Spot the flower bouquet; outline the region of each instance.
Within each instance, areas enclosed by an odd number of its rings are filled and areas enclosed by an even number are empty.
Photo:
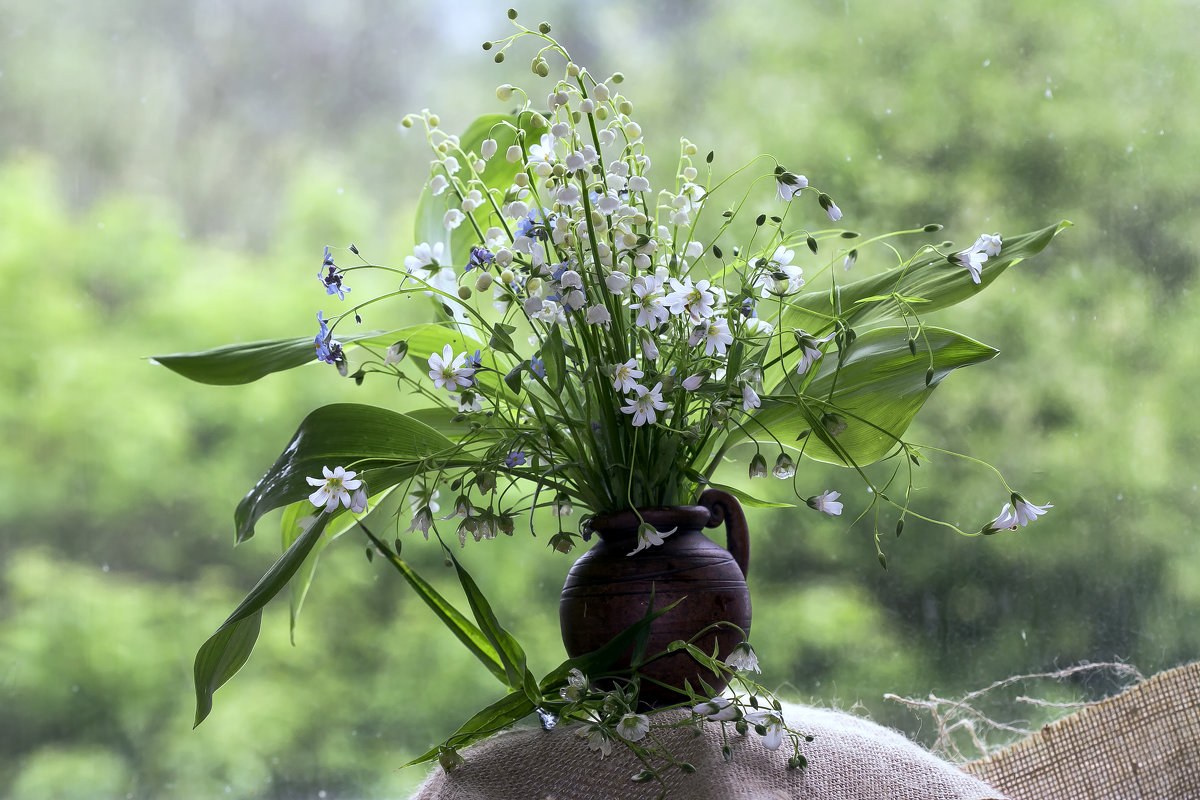
[[[895,242],[938,232],[934,224],[868,237],[843,227],[843,213],[829,192],[770,157],[760,156],[716,178],[716,155],[683,138],[675,165],[653,168],[620,73],[602,79],[573,62],[546,25],[527,29],[509,12],[516,33],[483,46],[499,62],[523,40],[537,44],[530,71],[546,83],[535,96],[507,83],[496,94],[512,111],[481,116],[461,135],[446,133],[433,112],[409,115],[402,125],[424,133],[434,154],[417,213],[415,247],[401,267],[375,264],[353,245],[336,253],[327,246],[317,276],[326,300],[346,305],[339,313],[316,312],[317,334],[155,358],[184,377],[211,384],[240,384],[317,360],[356,382],[385,379],[397,384],[396,409],[344,403],[317,409],[304,419],[286,449],[236,508],[237,541],[247,540],[262,514],[283,507],[284,553],[196,658],[197,725],[210,712],[213,693],[244,664],[255,644],[263,605],[287,586],[304,596],[318,551],[351,530],[369,537],[368,556],[382,555],[479,660],[507,686],[507,694],[422,758],[453,766],[463,746],[536,711],[547,726],[562,718],[586,721],[583,734],[603,755],[615,741],[648,755],[651,722],[638,700],[639,666],[661,654],[642,653],[618,669],[613,666],[668,608],[654,608],[597,652],[569,659],[540,681],[444,538],[459,546],[514,534],[518,521],[545,507],[558,519],[548,545],[564,554],[591,535],[590,516],[630,511],[641,521],[628,558],[643,558],[674,532],[644,521],[643,509],[691,504],[703,490],[716,489],[750,505],[778,506],[721,481],[726,465],[738,451],[749,457],[749,477],[774,476],[815,512],[838,516],[844,505],[834,488],[805,488],[797,468],[804,458],[846,466],[872,488],[870,504],[892,506],[900,519],[928,519],[886,489],[902,469],[912,470],[924,452],[903,436],[925,401],[949,372],[991,359],[998,351],[957,332],[928,324],[929,314],[978,294],[1012,264],[1040,252],[1068,222],[1021,235],[982,234],[964,249],[947,242],[919,243],[906,256]],[[803,765],[802,734],[787,727],[769,695],[749,677],[759,667],[749,642],[722,654],[681,639],[668,649],[686,652],[715,678],[682,687],[678,704],[692,709],[686,724],[714,723],[761,735],[770,749],[792,741],[791,766]],[[472,616],[459,612],[400,557],[402,539],[436,534],[466,593]],[[366,317],[395,318],[393,300],[414,295],[431,298],[436,320],[368,333],[353,327]],[[1025,524],[1049,508],[1027,502],[1000,479],[1009,500],[997,518],[964,535],[987,534]],[[368,271],[389,275],[389,290],[356,303]],[[879,483],[865,467],[889,458],[892,476]],[[397,530],[393,546],[378,531],[390,523]],[[643,781],[659,775],[648,759]],[[575,511],[583,520],[573,527],[563,522]]]

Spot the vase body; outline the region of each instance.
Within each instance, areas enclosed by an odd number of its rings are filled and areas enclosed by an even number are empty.
[[[650,606],[652,593],[655,610],[682,601],[651,624],[645,655],[661,653],[675,640],[688,640],[714,622],[729,621],[749,633],[752,611],[747,583],[748,537],[743,514],[735,497],[710,488],[701,495],[699,505],[638,509],[643,519],[662,532],[678,527],[663,543],[629,555],[637,546],[639,518],[631,511],[594,517],[589,526],[599,540],[574,565],[567,576],[560,602],[560,622],[566,651],[572,658],[592,652],[644,617]],[[701,667],[684,651],[651,661],[638,668],[644,676],[682,690],[685,678],[699,691],[701,678],[719,692],[726,683]],[[744,638],[739,631],[726,625],[704,633],[694,644],[711,655],[715,643],[722,659]],[[684,699],[682,693],[642,680],[640,698],[649,705],[667,705]],[[708,539],[702,530],[726,524],[728,550]],[[615,669],[628,669],[632,650],[625,653]]]

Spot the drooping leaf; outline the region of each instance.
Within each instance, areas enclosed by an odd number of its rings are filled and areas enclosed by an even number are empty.
[[[735,487],[709,482],[708,486],[728,493],[737,498],[741,504],[748,507],[761,508],[790,508],[795,507],[794,504],[783,502],[778,502],[763,500]]]
[[[239,504],[235,513],[237,541],[241,542],[253,536],[255,522],[268,511],[307,497],[312,491],[305,478],[322,476],[322,467],[343,466],[358,473],[371,492],[380,491],[427,469],[429,458],[453,450],[455,444],[432,428],[406,415],[376,407],[356,404],[334,404],[318,409],[305,418],[278,459]]]
[[[258,636],[262,608],[283,589],[303,563],[330,520],[329,514],[321,513],[315,517],[264,575],[232,614],[202,646],[197,654],[194,665],[194,677],[197,705],[194,725],[198,725],[211,713],[213,693],[234,675],[248,659]]]
[[[480,629],[471,622],[427,582],[400,556],[375,536],[364,524],[362,530],[418,595],[443,623],[494,676],[503,683],[508,683],[506,669],[496,649]]]
[[[788,382],[779,383],[754,418],[784,442],[794,441],[802,432],[817,430],[824,434],[830,427],[821,423],[825,414],[836,414],[846,428],[834,436],[835,447],[822,436],[810,436],[804,447],[805,456],[829,463],[867,465],[885,456],[896,444],[933,390],[952,370],[985,361],[997,355],[996,349],[946,329],[927,327],[918,339],[915,356],[909,349],[909,331],[905,328],[880,328],[861,335],[849,348],[839,373],[837,355],[832,353],[823,358],[817,374],[801,396],[790,395]]]
[[[193,381],[213,385],[238,385],[253,382],[269,374],[294,368],[316,360],[316,350],[313,336],[307,336],[227,345],[204,351],[153,356],[149,360]],[[395,334],[376,331],[343,336],[335,335],[335,339],[344,345],[375,339],[395,341]]]
[[[474,715],[445,741],[456,748],[468,746],[506,728],[534,712],[535,706],[526,695],[520,692],[512,692]],[[405,764],[402,768],[433,761],[437,758],[442,745],[437,745],[417,758]]]
[[[903,316],[902,301],[892,295],[922,299],[915,310],[922,315],[954,305],[982,291],[1010,266],[1043,250],[1056,235],[1072,223],[1063,221],[1037,231],[1005,238],[999,255],[989,259],[983,266],[980,285],[973,283],[967,269],[948,263],[945,257],[935,254],[925,254],[906,267],[897,267],[879,274],[838,287],[841,309],[847,313],[846,321],[852,328]],[[782,316],[782,328],[799,328],[813,332],[827,326],[827,320],[836,312],[829,290],[802,294],[791,303]]]
[[[560,326],[554,325],[547,337],[541,349],[541,357],[544,363],[546,380],[552,391],[559,394],[562,390],[566,379],[566,365],[563,341]]]
[[[451,560],[479,628],[498,654],[505,670],[506,679],[511,690],[522,690],[533,678],[528,672],[525,652],[511,634],[501,626],[493,610],[481,590],[450,549],[443,544],[444,553]],[[530,699],[537,701],[536,696]]]

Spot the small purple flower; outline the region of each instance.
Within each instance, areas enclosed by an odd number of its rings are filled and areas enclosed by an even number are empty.
[[[477,349],[473,355],[468,355],[466,364],[469,367],[477,370],[482,368],[481,350]]]
[[[318,277],[326,288],[327,295],[337,294],[341,300],[345,300],[345,294],[352,289],[343,285],[343,276],[335,264],[329,247],[325,246],[322,268],[318,272]],[[322,274],[325,269],[329,270],[327,274]]]
[[[744,318],[757,318],[756,303],[752,298],[748,297],[743,299],[739,310]]]
[[[525,453],[519,450],[515,450],[508,454],[505,459],[505,465],[510,468],[523,465],[527,463],[527,459]]]
[[[488,249],[481,247],[476,247],[471,250],[468,263],[464,271],[467,272],[475,268],[484,268],[494,261],[494,254]]]
[[[318,333],[314,339],[314,343],[316,347],[318,360],[327,363],[333,363],[330,359],[330,351],[329,344],[331,339],[327,324],[323,317],[323,312],[319,311],[317,316],[320,328]]]
[[[543,209],[533,209],[517,223],[516,229],[517,237],[526,236],[544,241],[549,238],[548,226],[553,222],[554,215]]]
[[[544,362],[542,358],[535,356],[530,359],[530,369],[538,378],[546,378],[546,372]]]
[[[326,322],[323,318],[323,312],[318,311],[318,320],[320,329],[314,340],[318,360],[322,362],[335,365],[342,376],[346,376],[348,372],[346,358],[341,344],[333,340]]]

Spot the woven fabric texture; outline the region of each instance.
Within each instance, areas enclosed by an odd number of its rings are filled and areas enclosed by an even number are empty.
[[[967,765],[965,769],[1005,791],[1014,800],[1040,800],[1044,798],[1087,798],[1091,800],[1200,800],[1200,662],[1161,673],[1116,696],[1056,722],[999,753]]]
[[[845,713],[787,704],[782,708],[789,725],[816,738],[802,748],[810,764],[805,770],[790,770],[785,766],[790,753],[788,744],[773,752],[765,749],[757,735],[739,736],[728,726],[734,758],[730,764],[722,759],[720,725],[706,724],[702,737],[683,727],[655,732],[675,757],[698,767],[693,775],[674,769],[664,771],[669,798],[680,800],[1008,800],[1003,795],[931,754],[894,731]],[[463,751],[466,763],[449,773],[436,769],[412,800],[653,800],[663,788],[657,782],[635,783],[630,778],[644,767],[620,744],[603,761],[576,732],[579,725],[561,725],[551,731],[520,729],[500,734]],[[681,720],[684,712],[664,712],[664,719]]]

